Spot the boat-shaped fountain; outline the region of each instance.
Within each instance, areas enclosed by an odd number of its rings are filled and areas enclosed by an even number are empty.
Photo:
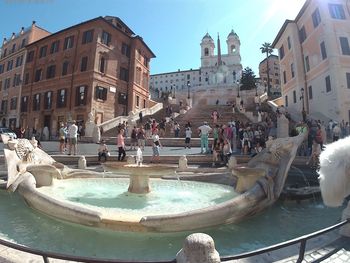
[[[244,218],[251,216],[272,205],[278,198],[281,192],[290,166],[295,156],[298,147],[305,137],[301,135],[294,137],[277,139],[268,144],[266,149],[253,158],[244,166],[237,166],[232,169],[232,175],[237,177],[236,189],[230,186],[209,183],[191,182],[180,182],[176,180],[166,180],[158,178],[149,178],[150,176],[167,174],[176,172],[176,167],[155,164],[145,165],[119,163],[109,166],[119,173],[128,175],[132,178],[147,178],[137,188],[131,187],[126,178],[104,178],[103,174],[85,170],[73,169],[59,163],[35,145],[35,141],[31,141],[24,139],[2,139],[7,146],[4,150],[8,171],[8,179],[7,188],[13,191],[17,190],[24,198],[29,206],[51,216],[74,223],[115,230],[139,232],[172,232],[198,229],[240,221]],[[159,193],[169,191],[175,189],[170,195],[171,197],[164,207],[154,208],[154,201],[163,199]],[[83,191],[89,185],[108,185],[108,188],[100,188],[90,192]],[[111,203],[119,201],[122,207],[126,209],[118,210]],[[179,209],[175,209],[177,201],[181,197]],[[145,213],[138,207],[150,207]],[[117,197],[110,198],[109,194],[114,191]],[[130,199],[134,205],[128,206]],[[121,191],[116,190],[121,185]],[[196,205],[190,205],[191,200]]]

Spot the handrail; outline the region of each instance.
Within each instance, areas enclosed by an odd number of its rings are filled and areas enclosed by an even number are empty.
[[[242,253],[237,255],[221,257],[221,261],[237,260],[238,259],[254,256],[265,253],[275,250],[290,246],[298,243],[302,243],[300,250],[299,257],[297,262],[301,262],[301,261],[304,257],[305,248],[306,242],[307,240],[326,233],[336,229],[348,223],[350,223],[350,218],[347,219],[334,225],[315,232],[305,235],[299,237],[294,239],[283,242],[270,246],[260,249],[255,250],[250,252]]]
[[[84,257],[68,255],[52,252],[48,252],[37,249],[32,248],[17,244],[1,239],[0,240],[0,244],[17,250],[40,256],[42,256],[45,263],[49,263],[49,258],[52,258],[64,260],[72,260],[77,262],[96,263],[132,263],[130,262],[139,263],[176,263],[176,259],[163,261],[132,261],[116,259],[101,259]],[[259,249],[253,251],[231,256],[224,256],[220,258],[222,262],[250,257],[269,252],[275,250],[290,246],[298,243],[302,243],[299,250],[299,256],[297,262],[301,262],[304,258],[305,249],[307,240],[326,233],[336,229],[350,222],[350,217],[348,219],[329,227],[323,229],[288,241],[282,242],[278,244]]]

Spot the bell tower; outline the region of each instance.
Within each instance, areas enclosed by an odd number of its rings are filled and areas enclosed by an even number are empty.
[[[240,41],[238,36],[232,29],[227,38],[227,41],[228,55],[240,55]]]
[[[214,56],[214,52],[215,46],[214,42],[210,35],[207,32],[206,35],[203,37],[200,46],[201,44],[201,66],[204,67],[208,67],[210,63],[211,58]]]

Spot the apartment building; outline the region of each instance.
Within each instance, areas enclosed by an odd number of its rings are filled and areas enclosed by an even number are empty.
[[[140,36],[136,35],[122,20],[116,17],[98,17],[62,30],[26,46],[28,52],[24,72],[24,83],[21,98],[20,119],[22,125],[38,131],[42,130],[45,126],[49,128],[51,135],[56,135],[60,123],[72,120],[83,123],[87,120],[90,112],[94,115],[96,124],[101,123],[121,115],[127,115],[129,111],[148,107],[149,99],[149,67],[151,58],[156,57]]]
[[[267,92],[267,80],[268,82],[267,73],[267,65],[269,68],[269,72],[270,90],[272,97],[277,97],[281,95],[280,75],[279,60],[278,56],[272,54],[267,57],[259,63],[259,76],[261,84],[265,87],[265,88]]]
[[[314,118],[326,121],[330,119],[337,121],[350,121],[350,5],[349,1],[343,0],[307,0],[294,20],[286,20],[275,39],[272,46],[278,49],[279,53],[281,77],[281,85],[284,102],[284,104],[291,113],[297,114],[301,117],[300,113],[304,112]]]
[[[19,121],[20,103],[19,103],[21,95],[23,82],[24,66],[27,54],[25,46],[40,39],[49,35],[50,33],[44,29],[40,28],[36,24],[34,20],[32,24],[29,28],[22,27],[19,33],[14,32],[10,38],[4,38],[1,48],[0,57],[0,116],[1,126],[5,127],[9,127],[13,130],[20,125]]]

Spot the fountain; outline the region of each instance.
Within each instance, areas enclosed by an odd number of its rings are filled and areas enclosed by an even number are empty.
[[[304,138],[304,134],[295,137],[276,139],[259,154],[248,162],[246,166],[235,166],[232,171],[233,175],[238,177],[237,185],[244,185],[237,194],[232,187],[194,182],[189,182],[189,192],[196,193],[199,188],[215,189],[216,193],[210,195],[215,199],[209,201],[208,205],[201,207],[191,206],[189,200],[183,199],[183,207],[190,206],[190,210],[177,211],[173,213],[167,212],[153,213],[152,209],[145,214],[139,214],[132,211],[124,212],[109,210],[104,205],[86,204],[79,204],[80,196],[73,200],[67,200],[59,196],[58,190],[72,183],[76,185],[72,189],[85,188],[84,182],[90,182],[94,183],[105,182],[110,186],[119,183],[124,180],[120,178],[102,178],[100,173],[77,169],[71,169],[57,162],[43,151],[33,145],[26,139],[9,140],[2,139],[9,149],[4,149],[8,170],[8,189],[13,191],[17,189],[24,198],[28,205],[51,216],[75,223],[107,229],[137,232],[173,232],[200,229],[213,226],[236,222],[253,215],[272,205],[278,198],[281,192],[290,166],[295,156],[296,150]],[[149,180],[150,176],[160,177],[165,174],[174,173],[176,167],[168,165],[145,165],[141,163],[142,155],[138,154],[138,164],[125,164],[118,162],[105,164],[106,170],[111,169],[136,179],[130,179],[129,190],[130,194],[142,195],[138,202],[144,203],[148,197],[158,194],[149,187],[150,181],[156,186],[161,185],[165,180],[157,178]],[[175,181],[168,183],[173,185],[179,183]],[[200,203],[197,198],[194,203]],[[138,178],[142,178],[141,184]],[[250,177],[254,177],[253,181]]]

